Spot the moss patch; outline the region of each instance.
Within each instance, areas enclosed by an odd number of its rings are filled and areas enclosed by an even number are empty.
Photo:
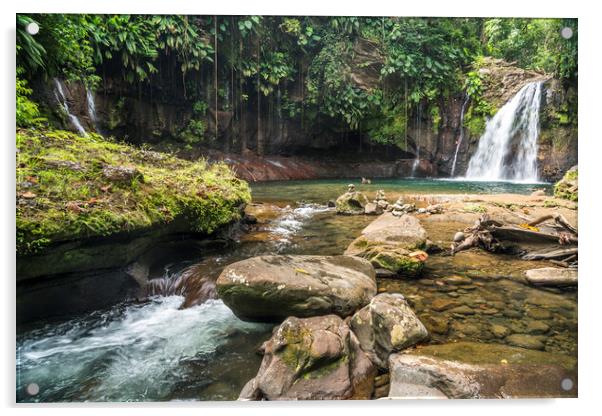
[[[182,160],[172,156],[110,141],[96,135],[84,138],[65,131],[17,130],[17,202],[16,217],[18,254],[32,254],[55,242],[99,236],[105,236],[124,231],[133,231],[171,222],[178,218],[189,222],[191,231],[209,234],[240,217],[239,205],[250,201],[250,192],[246,182],[238,180],[225,164],[210,164],[203,160],[193,162]],[[107,167],[127,168],[136,172],[129,181],[115,181],[106,175]]]
[[[567,171],[564,176],[560,181],[555,184],[554,189],[554,196],[576,202],[578,201],[578,169],[574,168]]]

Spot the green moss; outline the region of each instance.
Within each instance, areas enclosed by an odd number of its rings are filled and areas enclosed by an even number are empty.
[[[380,268],[388,270],[398,274],[410,277],[414,277],[419,275],[424,267],[423,263],[418,260],[405,255],[386,251],[384,252],[380,252],[370,259],[372,265],[376,268]]]
[[[477,204],[465,204],[463,208],[464,212],[477,213],[485,213],[487,212],[487,208],[481,205]]]
[[[573,169],[567,171],[564,176],[560,181],[555,184],[554,189],[554,197],[565,199],[576,202],[578,201],[578,169]]]
[[[109,141],[95,135],[85,138],[63,131],[17,130],[17,253],[22,254],[35,253],[54,242],[109,235],[120,232],[137,230],[156,225],[170,223],[177,218],[183,218],[188,222],[191,231],[210,234],[218,228],[240,218],[238,206],[251,200],[248,185],[235,177],[225,164],[209,164],[203,160],[192,162],[182,160],[172,156]],[[105,166],[133,167],[142,175],[124,183],[109,180],[102,174]]]

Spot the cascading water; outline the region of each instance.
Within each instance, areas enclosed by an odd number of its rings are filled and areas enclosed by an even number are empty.
[[[467,104],[469,100],[469,96],[467,93],[461,109],[459,128],[460,126],[460,133],[459,138],[457,142],[453,160],[451,172],[452,178],[455,174],[455,171],[459,150],[463,141],[464,135],[464,126],[463,126],[465,111]]]
[[[64,93],[63,86],[60,80],[56,78],[54,78],[55,89],[54,93],[55,97],[59,103],[65,111],[71,122],[81,136],[87,137],[87,134],[85,130],[79,120],[78,117],[71,113]]]
[[[93,92],[89,89],[86,89],[87,108],[90,119],[97,133],[103,135],[98,125],[96,109],[95,101]]]
[[[480,138],[478,148],[470,161],[466,175],[466,179],[494,181],[507,180],[529,182],[536,182],[538,178],[537,165],[537,140],[539,133],[539,117],[542,89],[542,82],[534,82],[526,85],[487,122],[485,133]]]
[[[416,114],[416,138],[415,142],[416,146],[416,156],[413,162],[412,166],[411,177],[415,177],[416,171],[419,165],[420,159],[420,145],[421,131],[420,127],[422,114],[421,109],[420,103],[419,102]]]

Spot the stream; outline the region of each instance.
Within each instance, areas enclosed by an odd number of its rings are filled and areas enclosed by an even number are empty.
[[[83,401],[235,400],[245,383],[257,373],[261,360],[256,349],[271,335],[272,325],[242,322],[220,300],[213,299],[188,308],[182,308],[183,295],[155,296],[142,301],[125,300],[107,309],[50,321],[36,321],[20,327],[17,336],[17,402]],[[538,349],[577,356],[577,292],[536,289],[523,284],[520,278],[525,270],[537,267],[544,263],[522,261],[515,258],[468,250],[453,257],[432,255],[420,280],[378,279],[379,291],[402,292],[430,331],[433,343],[463,340],[504,343],[509,335]],[[175,279],[186,267],[196,264],[207,278],[215,279],[227,264],[256,255],[280,253],[334,255],[342,253],[348,245],[375,217],[361,216],[339,216],[325,204],[345,191],[349,180],[317,180],[260,183],[253,185],[253,212],[260,224],[225,251],[213,254],[194,253],[183,259],[164,258],[163,278]],[[385,179],[358,188],[372,198],[377,189],[384,189],[391,203],[401,194],[528,193],[549,186],[541,184],[470,182],[422,179]],[[448,242],[462,225],[451,223],[423,224],[432,240]],[[31,396],[25,390],[32,383],[39,385],[39,393]]]

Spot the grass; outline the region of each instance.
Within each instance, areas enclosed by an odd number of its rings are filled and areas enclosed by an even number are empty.
[[[224,164],[209,164],[204,160],[190,162],[169,155],[110,141],[92,133],[87,139],[66,131],[23,129],[17,131],[17,201],[16,214],[18,255],[37,253],[53,243],[144,229],[182,219],[189,225],[191,231],[208,234],[240,217],[239,206],[251,200],[247,183],[235,177],[231,170]],[[108,167],[128,167],[136,173],[123,180],[116,180],[103,173]]]

